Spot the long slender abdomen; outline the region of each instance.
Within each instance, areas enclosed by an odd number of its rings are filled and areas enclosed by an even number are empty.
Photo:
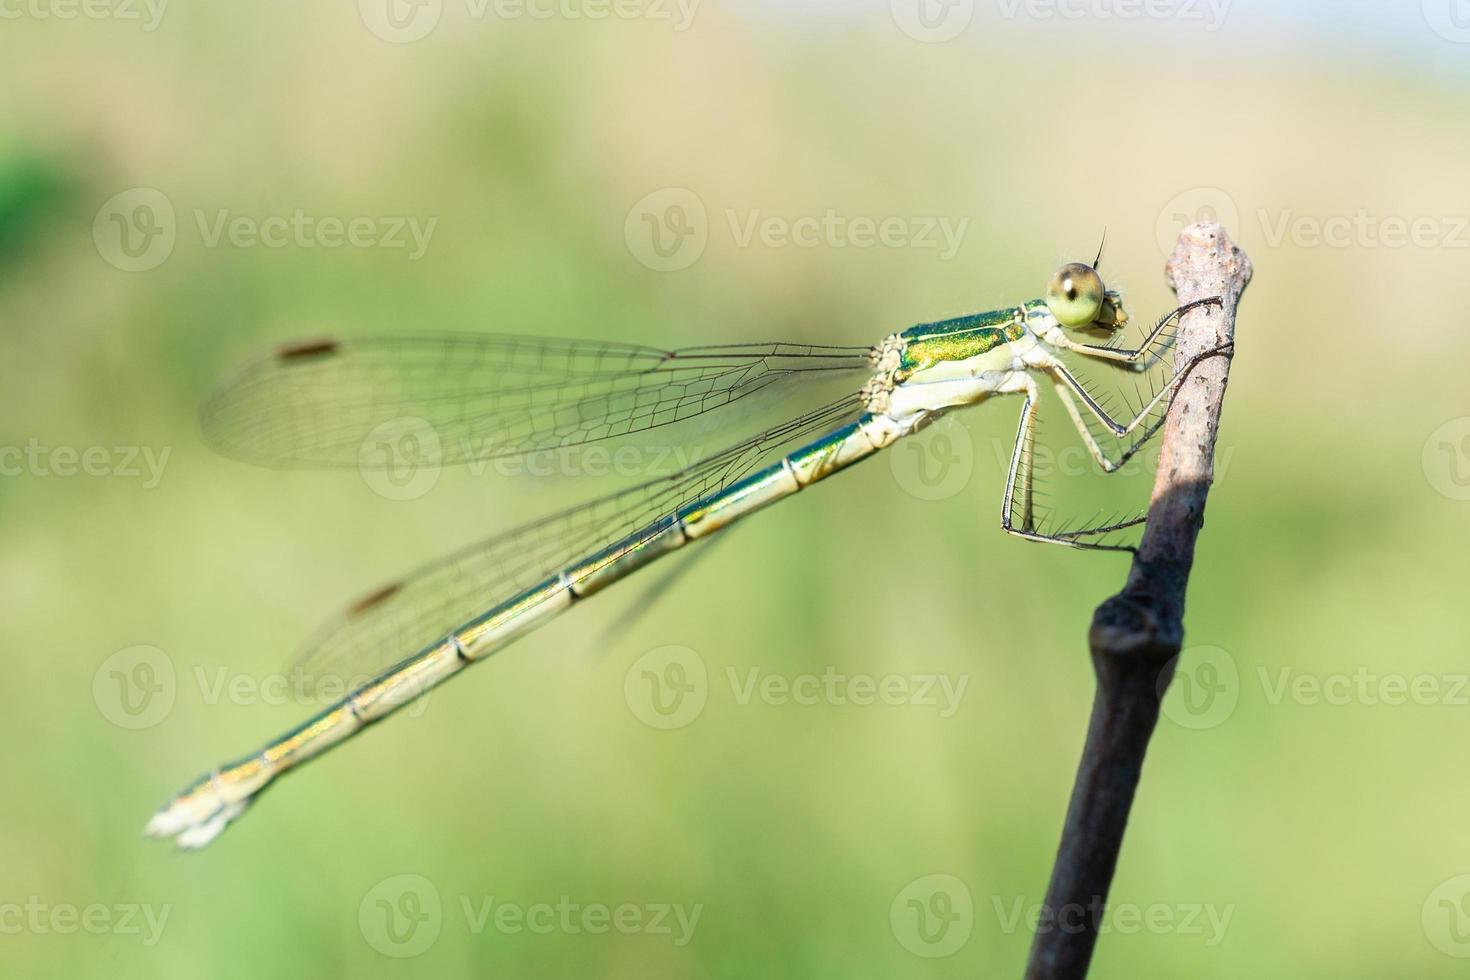
[[[504,646],[572,605],[690,541],[710,535],[747,515],[875,453],[911,429],[886,415],[867,415],[786,456],[782,460],[619,541],[491,609],[427,649],[399,663],[336,704],[252,755],[225,765],[194,783],[153,816],[146,832],[159,837],[175,836],[182,847],[201,848],[220,833],[276,777],[330,748]]]

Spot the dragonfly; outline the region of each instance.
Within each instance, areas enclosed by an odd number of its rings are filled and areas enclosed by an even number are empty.
[[[784,410],[783,420],[691,463],[461,549],[355,602],[320,629],[297,654],[296,665],[320,674],[349,670],[362,680],[341,699],[256,751],[210,770],[156,811],[145,832],[194,850],[214,840],[273,780],[353,736],[588,597],[662,558],[888,448],[950,412],[1010,394],[1022,401],[1000,507],[1000,527],[1018,538],[1084,549],[1132,550],[1114,542],[1117,533],[1144,522],[1140,515],[1066,530],[1044,526],[1035,503],[1033,451],[1043,384],[1054,391],[1095,463],[1105,472],[1116,472],[1162,424],[1172,394],[1197,362],[1225,350],[1206,351],[1139,393],[1131,414],[1117,412],[1067,365],[1075,356],[1125,371],[1142,372],[1162,361],[1181,315],[1218,298],[1185,305],[1160,318],[1133,348],[1120,343],[1129,318],[1119,293],[1105,287],[1095,261],[1066,263],[1051,278],[1044,296],[1001,309],[912,326],[871,346],[825,346],[778,342],[663,349],[639,345],[494,334],[459,334],[290,344],[245,367],[207,400],[202,415],[205,436],[218,450],[253,463],[275,467],[365,466],[363,447],[386,422],[410,418],[431,428],[443,465],[509,457],[656,432],[765,402]],[[824,386],[842,393],[800,413],[791,412],[792,391]]]

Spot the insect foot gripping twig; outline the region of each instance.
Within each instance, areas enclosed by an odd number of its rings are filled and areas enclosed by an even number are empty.
[[[1230,364],[1238,302],[1252,275],[1252,264],[1218,224],[1200,223],[1184,228],[1166,271],[1181,304],[1218,297],[1221,301],[1196,308],[1183,317],[1178,332],[1175,363],[1184,364],[1212,350],[1221,354],[1202,358],[1183,382],[1168,411],[1146,529],[1123,590],[1100,605],[1094,614],[1089,640],[1097,687],[1085,743],[1054,867],[1025,975],[1030,980],[1056,980],[1085,977],[1104,916],[1108,892],[1149,741],[1158,719],[1161,700],[1182,645],[1185,593],[1213,473],[1213,458]]]

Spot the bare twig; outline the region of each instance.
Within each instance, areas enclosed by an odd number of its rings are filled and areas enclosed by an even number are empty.
[[[1085,743],[1054,869],[1026,971],[1027,980],[1056,980],[1086,976],[1143,761],[1182,642],[1185,593],[1213,473],[1213,456],[1231,358],[1217,355],[1199,360],[1174,398],[1163,430],[1160,460],[1145,532],[1123,590],[1097,607],[1088,639],[1098,684]],[[1176,359],[1180,365],[1233,343],[1236,307],[1253,271],[1249,260],[1218,225],[1202,223],[1184,229],[1166,271],[1181,304],[1220,296],[1222,302],[1186,313],[1178,330]]]

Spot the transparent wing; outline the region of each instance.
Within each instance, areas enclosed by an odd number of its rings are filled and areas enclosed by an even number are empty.
[[[322,627],[299,651],[293,664],[313,676],[333,676],[353,681],[365,679],[435,642],[483,612],[607,546],[639,533],[656,534],[664,521],[682,507],[729,486],[760,465],[774,460],[785,448],[836,427],[860,415],[861,405],[849,396],[735,444],[672,475],[650,480],[488,539],[436,561],[358,601]]]
[[[290,346],[247,366],[207,401],[201,416],[206,438],[223,453],[254,463],[273,466],[378,467],[392,465],[391,455],[366,451],[378,440],[431,431],[438,463],[458,463],[578,445],[639,432],[693,418],[764,392],[774,396],[783,380],[867,369],[868,347],[827,347],[776,342],[663,350],[638,345],[489,334],[466,334],[303,343]]]

